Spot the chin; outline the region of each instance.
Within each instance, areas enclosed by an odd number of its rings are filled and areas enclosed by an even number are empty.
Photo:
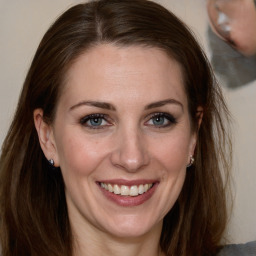
[[[107,228],[106,227],[107,232],[109,232],[114,236],[118,237],[119,238],[135,238],[143,236],[151,232],[155,232],[155,230],[159,228],[161,231],[162,227],[162,221],[155,223],[157,222],[147,221],[146,223],[145,218],[137,218],[131,217],[127,218],[127,216],[121,216],[121,217],[116,220],[113,224],[115,224],[110,226],[109,224]],[[120,219],[120,221],[117,220]]]

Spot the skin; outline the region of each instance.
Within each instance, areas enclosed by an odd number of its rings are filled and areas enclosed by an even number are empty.
[[[241,53],[246,56],[251,56],[256,54],[256,9],[253,0],[208,0],[207,8],[212,27],[214,32],[221,38],[226,41],[234,48]],[[227,16],[228,20],[227,24],[230,28],[230,32],[225,32],[218,23],[218,17],[220,12],[225,14]]]
[[[65,87],[58,103],[55,121],[51,126],[43,122],[43,111],[39,109],[35,110],[34,115],[35,125],[37,129],[41,146],[47,159],[54,159],[55,165],[60,166],[65,181],[67,203],[71,225],[75,238],[75,255],[144,255],[155,256],[160,255],[159,248],[159,241],[164,217],[174,204],[182,188],[186,173],[186,168],[194,151],[196,143],[196,132],[192,131],[189,118],[187,97],[184,88],[180,65],[157,48],[149,48],[137,46],[125,47],[104,44],[93,47],[78,58],[68,72]],[[126,181],[149,180],[156,182],[152,196],[141,204],[134,206],[122,206],[108,199],[104,194],[98,183],[100,180],[122,179]],[[92,128],[91,120],[81,123],[81,119],[91,114],[105,114],[104,119],[96,120],[103,122],[98,126]],[[169,120],[164,116],[160,120],[151,116],[160,113],[169,113],[175,118],[175,122]],[[104,105],[83,103],[90,101],[110,104],[110,109]]]

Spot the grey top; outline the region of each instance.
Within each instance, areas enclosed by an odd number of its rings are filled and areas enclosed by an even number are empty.
[[[256,241],[255,241],[244,244],[230,245],[225,246],[219,253],[217,256],[256,256]]]

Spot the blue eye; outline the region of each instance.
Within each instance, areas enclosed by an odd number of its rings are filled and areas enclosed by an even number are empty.
[[[165,125],[166,121],[168,122],[168,120],[166,120],[166,118],[162,116],[155,116],[157,117],[153,117],[152,120],[153,124],[157,126],[158,125]]]
[[[102,124],[103,120],[102,118],[93,118],[88,121],[91,126],[100,126]]]
[[[92,114],[87,116],[86,116],[81,119],[80,122],[82,125],[88,127],[92,129],[97,129],[104,128],[104,127],[109,125],[109,124],[106,120],[106,116],[103,114]]]
[[[167,113],[154,113],[146,124],[152,126],[159,128],[163,128],[171,126],[173,124],[177,123],[176,119],[171,115]]]

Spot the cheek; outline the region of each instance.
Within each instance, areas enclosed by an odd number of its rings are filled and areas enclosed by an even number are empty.
[[[155,157],[164,165],[166,170],[171,170],[173,173],[178,172],[182,169],[186,168],[187,163],[190,156],[193,142],[193,138],[183,133],[181,134],[174,134],[172,137],[163,139],[159,144],[159,146],[155,151]]]
[[[75,174],[79,176],[82,175],[88,175],[94,171],[104,158],[107,153],[106,146],[104,143],[100,143],[97,139],[92,141],[84,136],[83,134],[76,133],[76,136],[72,135],[74,134],[73,132],[71,136],[66,135],[61,137],[57,144],[58,149],[58,153],[60,164],[61,170],[62,168],[63,175],[68,174]]]
[[[178,135],[173,138],[163,140],[157,152],[155,157],[160,165],[161,171],[160,175],[161,183],[160,181],[161,191],[161,198],[159,198],[159,203],[162,207],[162,212],[160,217],[163,218],[168,213],[175,203],[181,192],[184,182],[186,175],[186,168],[188,161],[190,140],[183,133],[184,137]]]

